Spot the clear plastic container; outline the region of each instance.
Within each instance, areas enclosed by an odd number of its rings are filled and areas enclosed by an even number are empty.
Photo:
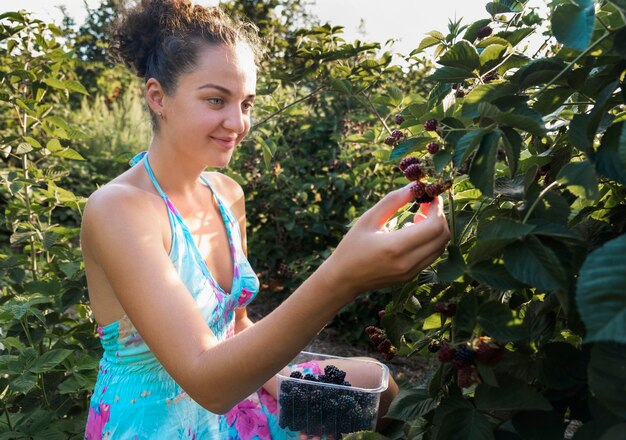
[[[292,362],[277,375],[279,422],[279,426],[298,432],[304,432],[312,436],[340,438],[341,434],[374,429],[376,423],[381,391],[387,390],[389,377],[389,368],[380,362],[363,359],[355,359],[308,352],[301,352]],[[304,377],[307,373],[318,377],[325,374],[324,370],[327,365],[332,365],[347,373],[342,384],[314,381],[304,378],[291,377],[291,372],[300,371]]]

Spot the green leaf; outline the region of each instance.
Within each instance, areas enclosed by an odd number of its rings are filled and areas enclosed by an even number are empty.
[[[73,350],[61,349],[53,349],[43,354],[42,356],[38,357],[34,364],[30,368],[29,370],[34,373],[44,373],[50,370],[55,367],[71,354]]]
[[[417,49],[411,52],[411,56],[419,53],[425,49],[440,43],[441,40],[431,36],[425,36],[427,37],[423,38],[419,45]]]
[[[409,422],[420,417],[429,412],[437,406],[437,399],[431,398],[427,390],[420,388],[414,389],[401,389],[397,397],[393,400],[385,417],[406,422]]]
[[[36,386],[37,382],[37,377],[30,373],[24,373],[12,379],[9,383],[9,388],[14,391],[20,393],[26,394]]]
[[[589,385],[591,391],[596,398],[609,410],[614,414],[622,418],[626,418],[626,346],[622,344],[611,343],[607,342],[601,342],[593,345],[591,351],[591,355],[588,373]]]
[[[551,18],[551,25],[553,34],[559,42],[568,47],[579,50],[585,50],[589,45],[593,32],[595,21],[595,0],[576,0],[578,4],[569,3],[560,5],[555,9]]]
[[[604,176],[623,184],[626,184],[626,125],[624,121],[610,126],[602,138],[601,142],[594,159],[598,173]]]
[[[538,99],[531,107],[542,115],[547,115],[559,109],[574,92],[574,90],[569,87],[553,87],[542,93]]]
[[[22,155],[20,154],[25,154],[33,150],[33,147],[28,143],[22,142],[12,151],[13,154]]]
[[[470,180],[475,187],[479,189],[484,196],[492,197],[494,193],[495,173],[495,167],[497,155],[498,144],[501,134],[501,130],[497,130],[487,133],[481,140],[480,146],[470,165],[469,174]]]
[[[476,324],[476,320],[479,305],[477,300],[476,295],[470,293],[463,296],[459,302],[456,313],[454,317],[454,325],[459,331],[472,332]]]
[[[535,226],[522,223],[512,219],[501,217],[497,217],[487,221],[481,222],[479,226],[478,236],[480,240],[504,239],[508,240],[515,239],[520,239],[527,236],[529,234],[535,229]]]
[[[452,282],[463,275],[465,264],[458,246],[454,245],[448,245],[448,258],[439,263],[436,270],[439,278],[445,282]]]
[[[484,330],[486,334],[497,340],[502,342],[517,341],[523,338],[523,329],[519,320],[515,319],[510,308],[505,304],[495,301],[487,301],[480,306],[478,311],[477,320],[478,325]]]
[[[589,342],[594,341],[613,341],[626,343],[626,292],[624,288],[626,281],[626,233],[608,242],[588,255],[580,270],[576,290],[576,301],[578,310],[587,330],[585,340]]]
[[[496,375],[491,367],[480,362],[476,362],[476,366],[479,374],[483,382],[488,385],[497,387],[499,386]]]
[[[482,74],[492,69],[502,61],[507,52],[508,48],[509,47],[501,45],[493,44],[488,46],[481,52],[480,57],[480,70]]]
[[[551,411],[552,407],[548,400],[539,393],[536,389],[520,380],[507,375],[497,375],[499,387],[494,387],[487,384],[481,384],[476,388],[475,395],[475,404],[478,409],[484,411],[509,411],[532,410]]]
[[[552,80],[559,72],[565,68],[565,64],[560,60],[556,58],[543,58],[530,61],[516,72],[511,79],[511,81],[517,83],[520,89],[523,90],[533,86],[544,84]]]
[[[522,12],[525,4],[521,1],[515,0],[496,0],[491,2],[487,3],[486,10],[493,16],[504,13],[515,13]]]
[[[501,127],[500,129],[503,134],[502,138],[503,140],[502,144],[508,163],[511,177],[515,175],[517,170],[519,159],[521,152],[524,148],[523,139],[515,129],[508,127]]]
[[[443,170],[450,162],[452,158],[452,152],[446,149],[447,150],[441,150],[431,157],[434,165],[434,170],[435,174],[440,174]]]
[[[428,136],[429,137],[418,137],[410,138],[406,140],[399,143],[392,151],[389,158],[390,161],[396,160],[402,158],[407,155],[416,150],[420,147],[425,145],[433,140],[433,138]]]
[[[55,138],[53,138],[47,142],[46,147],[51,153],[55,153],[61,151],[63,148],[59,140]]]
[[[541,115],[529,108],[514,109],[513,111],[505,112],[500,111],[495,105],[484,102],[478,105],[479,114],[483,117],[491,119],[502,125],[513,127],[533,134],[539,136],[544,135],[546,130]]]
[[[454,150],[453,156],[453,160],[456,166],[460,166],[471,154],[479,144],[482,139],[489,131],[483,128],[469,131],[460,138]]]
[[[579,196],[583,196],[588,199],[597,200],[599,196],[597,177],[594,169],[592,165],[588,160],[578,162],[571,162],[565,165],[558,173],[556,180],[565,185],[575,194]],[[578,190],[580,187],[582,191]]]
[[[79,81],[73,80],[65,80],[62,82],[65,89],[76,92],[86,95],[89,95],[88,91],[85,88]]]
[[[525,285],[516,279],[507,271],[505,266],[501,264],[488,261],[481,261],[474,264],[467,269],[466,272],[469,276],[480,283],[501,291],[509,290],[523,287]]]
[[[504,259],[507,270],[517,279],[542,291],[566,290],[567,280],[565,271],[555,253],[534,236],[528,236],[523,240],[507,246],[504,253]]]
[[[466,79],[474,77],[474,75],[472,72],[462,68],[445,66],[438,69],[426,79],[441,83],[452,83],[461,82]]]
[[[494,428],[484,415],[475,409],[464,408],[460,408],[449,413],[447,417],[446,422],[441,425],[438,432],[437,439],[480,440],[495,440],[493,432]]]
[[[459,68],[465,70],[471,70],[476,69],[480,66],[479,55],[474,46],[465,40],[461,40],[455,44],[437,60],[438,63],[444,66]]]
[[[477,34],[478,30],[491,23],[492,19],[481,19],[471,24],[466,30],[464,36],[463,34],[463,39],[469,41],[473,41],[477,38]]]
[[[72,160],[85,160],[83,156],[79,153],[71,148],[67,148],[60,151],[53,152],[52,155],[57,157],[61,157]]]
[[[351,440],[390,440],[385,436],[376,432],[370,431],[362,431],[360,432],[356,432],[342,435],[342,439]]]
[[[63,82],[63,81],[60,80],[56,78],[48,77],[50,78],[45,78],[41,81],[49,86],[57,89],[66,90],[66,88]]]

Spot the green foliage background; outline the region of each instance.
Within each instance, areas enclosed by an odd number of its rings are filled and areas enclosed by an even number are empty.
[[[352,438],[467,439],[562,439],[569,423],[576,421],[575,440],[620,438],[626,424],[625,294],[626,278],[626,130],[625,126],[626,8],[624,1],[554,0],[546,17],[517,0],[492,1],[485,4],[485,18],[474,23],[450,22],[448,29],[429,32],[411,54],[405,55],[405,69],[392,64],[391,53],[379,53],[380,43],[345,42],[340,27],[316,24],[300,0],[225,2],[224,7],[257,23],[268,43],[268,54],[261,67],[254,128],[226,171],[246,189],[250,255],[266,289],[259,299],[284,296],[311,273],[331,251],[354,219],[389,190],[407,182],[396,166],[405,155],[419,156],[431,179],[450,179],[453,185],[444,196],[453,239],[443,257],[409,284],[364,295],[332,323],[355,343],[367,343],[361,328],[379,322],[377,310],[387,311],[380,323],[402,356],[434,356],[425,348],[434,341],[460,348],[486,336],[504,348],[503,359],[495,365],[473,364],[477,376],[472,386],[459,385],[458,371],[445,361],[425,386],[404,389],[388,415],[396,421],[383,435],[370,433],[352,434]],[[82,438],[100,348],[89,308],[78,240],[81,211],[90,192],[126,169],[129,157],[149,144],[149,125],[136,79],[106,59],[106,26],[119,2],[108,0],[79,28],[42,22],[16,11],[0,15],[0,210],[0,260],[0,438]],[[542,31],[546,42],[532,54],[527,50],[529,38]],[[401,227],[416,207],[412,205],[394,219],[393,227]],[[398,128],[405,137],[391,147],[382,141]],[[453,317],[437,312],[437,303],[457,305]],[[427,143],[438,142],[441,150],[433,156],[425,151]],[[425,131],[423,122],[436,118],[438,131]],[[393,116],[400,113],[405,120],[398,126]],[[484,37],[485,25],[494,31]]]

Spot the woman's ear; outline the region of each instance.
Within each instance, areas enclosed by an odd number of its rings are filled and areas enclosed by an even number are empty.
[[[163,105],[163,99],[165,95],[164,91],[159,81],[154,78],[149,78],[145,85],[145,93],[147,104],[154,114],[163,114],[164,110]]]

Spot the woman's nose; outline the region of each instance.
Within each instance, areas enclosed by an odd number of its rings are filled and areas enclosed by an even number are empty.
[[[232,109],[230,109],[223,124],[225,128],[229,129],[229,130],[238,134],[244,133],[246,129],[247,121],[247,117],[239,106],[232,106]]]

